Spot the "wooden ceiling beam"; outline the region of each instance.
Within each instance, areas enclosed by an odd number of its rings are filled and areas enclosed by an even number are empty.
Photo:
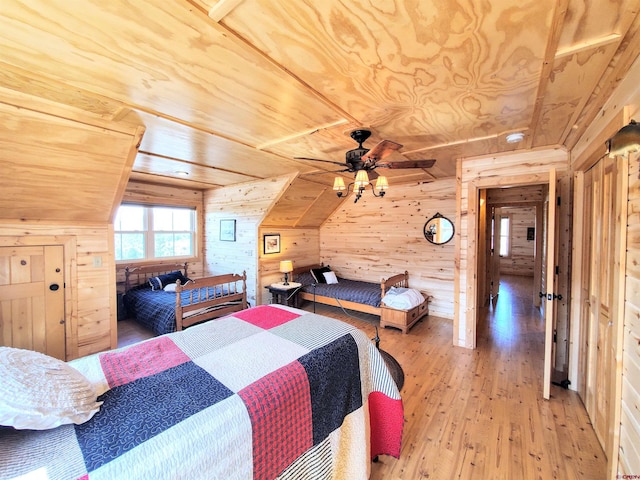
[[[537,89],[537,94],[532,115],[530,122],[531,129],[531,134],[526,137],[524,147],[529,149],[533,146],[535,137],[538,132],[544,108],[544,102],[550,77],[554,66],[554,60],[560,41],[566,16],[569,6],[569,0],[559,0],[556,5],[554,12],[547,44]]]
[[[234,9],[241,3],[245,0],[219,0],[208,12],[208,16],[215,22],[219,22]]]

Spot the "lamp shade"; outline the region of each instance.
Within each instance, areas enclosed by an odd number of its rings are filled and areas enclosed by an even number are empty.
[[[292,261],[290,260],[283,260],[285,261],[280,261],[279,270],[280,272],[284,273],[288,273],[292,271],[293,269]]]
[[[365,170],[359,170],[357,173],[355,180],[355,188],[363,188],[370,183],[369,180],[367,173]]]
[[[389,187],[388,181],[386,177],[381,175],[376,179],[375,189],[379,191],[384,191],[388,189]]]
[[[609,157],[621,156],[640,150],[640,125],[635,120],[631,120],[629,124],[620,129],[616,134],[607,141],[607,144],[609,152]]]
[[[340,191],[342,191],[346,189],[344,181],[342,177],[335,177],[334,181],[333,190]]]

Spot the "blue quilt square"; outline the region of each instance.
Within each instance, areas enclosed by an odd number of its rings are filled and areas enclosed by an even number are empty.
[[[204,370],[192,362],[188,362],[152,375],[112,389],[97,399],[104,402],[99,412],[88,422],[75,426],[77,438],[89,472],[96,469],[191,416],[231,396],[234,393]]]

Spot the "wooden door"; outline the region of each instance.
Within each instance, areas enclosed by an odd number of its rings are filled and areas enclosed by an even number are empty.
[[[33,350],[61,359],[65,361],[65,322],[64,299],[64,249],[62,245],[41,246],[0,247],[0,345]]]
[[[556,291],[555,286],[556,268],[556,212],[556,173],[555,169],[551,169],[549,177],[549,196],[547,218],[546,265],[546,279],[545,283],[546,293],[545,324],[545,344],[544,363],[543,386],[543,398],[550,399],[551,376],[553,364],[553,359],[555,355],[553,344],[553,334],[555,327],[555,314],[556,310],[554,307],[555,300],[554,296]]]
[[[492,231],[491,254],[491,263],[490,267],[491,277],[490,281],[491,297],[494,302],[497,300],[499,294],[500,282],[500,247],[501,225],[501,208],[494,208],[492,210]]]

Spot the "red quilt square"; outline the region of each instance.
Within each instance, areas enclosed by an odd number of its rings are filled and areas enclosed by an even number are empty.
[[[288,322],[300,316],[299,314],[283,309],[267,305],[262,306],[258,306],[251,309],[241,311],[233,314],[233,316],[266,330],[273,328]]]
[[[107,353],[100,355],[100,362],[106,378],[111,388],[129,383],[137,379],[149,376],[190,361],[189,357],[171,340],[165,337],[158,338],[133,346],[121,352]]]
[[[238,392],[246,406],[252,424],[253,440],[254,479],[258,480],[275,478],[299,456],[313,446],[312,414],[309,384],[305,370],[299,362],[296,361],[269,374]]]
[[[396,400],[392,399],[380,392],[374,391],[369,396],[369,407],[371,431],[371,457],[373,458],[378,455],[384,454],[399,458],[400,455],[403,425],[403,405],[402,400]]]

